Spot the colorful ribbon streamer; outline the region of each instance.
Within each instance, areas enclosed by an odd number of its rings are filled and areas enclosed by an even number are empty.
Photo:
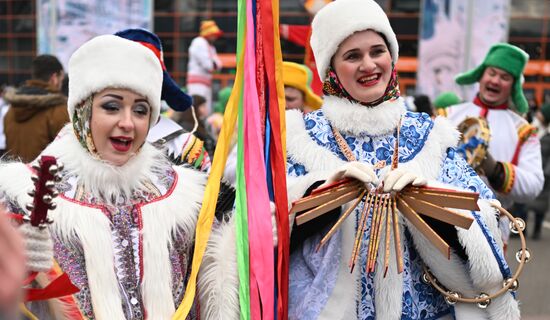
[[[235,84],[233,89],[224,114],[224,119],[222,129],[220,133],[208,181],[206,186],[201,209],[197,223],[195,237],[195,245],[191,271],[183,300],[173,316],[174,320],[180,319],[181,320],[186,319],[189,312],[195,299],[197,276],[211,231],[220,185],[221,178],[223,174],[229,151],[238,113],[238,106],[242,104],[241,100],[243,88],[242,86],[243,78],[243,43],[245,31],[245,25],[243,25],[245,18],[245,7],[244,0],[239,0],[238,8],[239,12],[238,38],[237,53],[237,68]],[[243,311],[248,310],[247,304],[244,300],[248,294],[248,288],[243,293],[240,287],[239,298],[241,301],[241,318],[246,315]],[[237,193],[237,207],[244,202],[245,204],[247,199],[242,199],[242,194]],[[248,270],[244,275],[239,271],[239,276],[241,281],[248,280]],[[237,222],[237,233],[241,232],[240,231]],[[239,252],[237,258],[240,259]],[[244,259],[248,260],[247,255]],[[239,236],[237,240],[239,243]]]
[[[247,197],[248,202],[249,239],[254,240],[249,242],[250,252],[250,273],[251,307],[252,319],[264,319],[269,320],[273,319],[273,303],[274,269],[271,215],[266,180],[266,169],[264,159],[262,132],[260,112],[256,73],[256,36],[247,33],[245,57],[245,123],[244,127],[245,135],[245,172],[247,192],[251,196]],[[257,15],[252,0],[247,0],[247,30],[256,30],[253,17]],[[262,20],[258,19],[258,24]]]
[[[288,259],[289,245],[288,210],[286,190],[286,171],[284,101],[284,90],[281,77],[282,59],[279,39],[278,10],[278,0],[238,0],[237,52],[237,70],[235,82],[229,102],[225,112],[223,125],[218,142],[196,229],[195,249],[191,272],[183,301],[172,319],[185,319],[195,299],[197,275],[210,233],[221,179],[227,159],[235,124],[238,119],[235,220],[237,237],[237,256],[239,279],[239,296],[241,319],[287,319],[288,291]],[[273,197],[276,207],[276,217],[279,243],[277,253],[277,287],[275,281],[271,218],[268,190],[273,190]],[[277,299],[273,296],[276,291]]]

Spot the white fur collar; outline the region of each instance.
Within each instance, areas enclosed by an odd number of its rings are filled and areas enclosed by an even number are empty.
[[[146,191],[145,181],[155,181],[155,177],[161,177],[165,174],[162,169],[171,166],[163,153],[148,143],[144,144],[140,151],[123,166],[116,166],[94,158],[80,144],[72,130],[66,130],[65,134],[61,135],[43,151],[42,155],[52,155],[56,157],[65,165],[66,175],[76,175],[80,184],[84,186],[86,192],[90,192],[93,196],[103,199],[106,203],[111,203],[113,199],[123,196],[127,199],[131,198],[133,192]]]
[[[377,136],[387,134],[391,132],[396,128],[400,118],[406,110],[402,98],[392,101],[386,101],[375,107],[367,107],[357,103],[351,102],[349,100],[332,96],[325,96],[322,111],[331,124],[333,126],[341,132],[356,135],[367,134],[371,136]]]

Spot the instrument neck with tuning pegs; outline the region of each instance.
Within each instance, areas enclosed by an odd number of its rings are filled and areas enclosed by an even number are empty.
[[[59,194],[55,186],[55,184],[61,180],[61,174],[63,167],[63,165],[57,162],[56,158],[52,156],[41,156],[32,166],[34,172],[31,177],[34,187],[27,193],[34,199],[25,206],[28,211],[29,212],[24,215],[23,220],[30,223],[35,227],[44,228],[52,222],[48,217],[48,210],[53,210],[56,208],[56,204],[53,200]]]

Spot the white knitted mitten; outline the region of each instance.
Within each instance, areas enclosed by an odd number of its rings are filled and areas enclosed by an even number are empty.
[[[427,184],[427,180],[420,175],[407,170],[405,169],[400,168],[387,172],[383,180],[383,191],[386,192],[396,191],[400,191],[406,186],[410,184],[414,186],[423,186]]]
[[[19,229],[25,240],[27,264],[28,271],[45,272],[51,269],[53,265],[53,243],[48,228],[41,229],[37,227],[35,227],[28,223],[24,223]]]
[[[331,175],[321,187],[332,183],[345,178],[353,178],[358,180],[366,184],[371,184],[377,185],[379,181],[374,171],[372,166],[368,164],[355,161],[346,163],[334,171]]]

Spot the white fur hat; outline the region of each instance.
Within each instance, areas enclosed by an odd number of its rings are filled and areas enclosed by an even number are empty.
[[[398,43],[394,32],[390,24],[387,16],[379,5],[374,0],[336,0],[326,5],[317,13],[312,22],[312,32],[310,42],[314,55],[320,80],[324,80],[332,58],[341,43],[355,32],[371,29],[384,35],[388,43],[393,62],[396,63],[398,58]]]
[[[75,107],[90,96],[106,88],[117,88],[128,89],[145,96],[152,108],[150,123],[150,127],[156,123],[160,114],[161,94],[163,79],[163,72],[159,60],[150,49],[136,42],[112,35],[102,35],[94,38],[85,43],[74,52],[69,61],[69,86],[68,107],[69,115],[72,119]]]

